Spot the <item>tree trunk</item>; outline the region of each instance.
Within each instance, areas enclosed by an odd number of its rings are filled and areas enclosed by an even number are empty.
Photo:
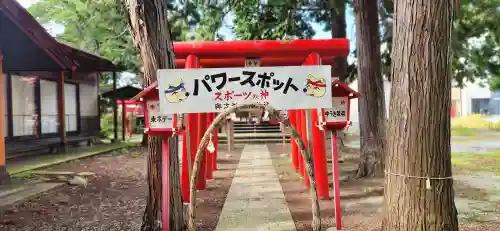
[[[166,1],[162,0],[126,0],[129,16],[129,22],[131,29],[134,43],[137,47],[140,53],[144,73],[145,85],[147,86],[156,81],[156,73],[158,69],[162,69],[175,68],[175,59],[173,52],[170,30],[167,20],[167,12]],[[161,198],[161,158],[162,154],[160,137],[148,137],[148,144],[149,149],[148,160],[148,177],[149,191],[147,205],[143,218],[142,231],[161,231],[161,200],[166,198]],[[180,190],[179,164],[177,144],[177,138],[170,138],[169,142],[170,160],[171,165],[170,170],[171,193],[170,204],[171,208],[170,221],[171,227],[169,229],[174,231],[183,230],[185,226],[183,207]]]
[[[148,146],[148,135],[145,133],[143,133],[143,136],[141,142],[141,146],[146,147]]]
[[[346,8],[346,4],[345,0],[330,0],[330,6],[331,28],[332,38],[346,38],[346,19],[345,14]],[[335,59],[334,65],[332,69],[334,76],[338,77],[340,81],[344,82],[348,79],[347,72],[347,68],[348,64],[347,61],[347,56],[336,56]],[[344,159],[341,150],[344,150],[345,146],[345,139],[347,136],[344,131],[337,131],[338,137],[338,146],[339,162],[343,163]]]
[[[331,28],[332,38],[346,38],[346,17],[345,19],[346,4],[345,0],[330,0],[330,5],[331,7],[330,11],[331,19]],[[335,58],[334,66],[332,70],[335,76],[339,77],[340,81],[345,82],[347,79],[347,56],[339,56]]]
[[[385,200],[383,226],[383,231],[458,231],[457,211],[455,207],[451,164],[450,143],[451,71],[451,55],[450,46],[454,0],[397,0],[395,4],[394,31],[392,69],[392,85],[388,137],[385,188]]]
[[[7,171],[5,164],[4,165],[0,165],[0,189],[3,186],[7,186],[11,184],[10,177]]]
[[[361,145],[360,162],[357,177],[369,177],[382,174],[384,167],[384,154],[385,128],[386,112],[385,105],[384,86],[380,66],[380,45],[378,15],[378,1],[372,0],[353,0],[353,8],[356,14],[356,43],[358,63],[358,89],[361,95],[359,99],[359,114]]]

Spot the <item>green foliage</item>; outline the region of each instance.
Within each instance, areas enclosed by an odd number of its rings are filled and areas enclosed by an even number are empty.
[[[223,36],[218,33],[218,31],[223,25],[223,21],[226,14],[229,9],[223,5],[211,5],[205,6],[201,5],[198,7],[198,11],[200,14],[200,21],[195,30],[196,34],[196,40],[203,41],[210,41],[223,40]]]
[[[66,42],[76,47],[91,51],[111,60],[116,64],[122,67],[127,71],[134,73],[138,72],[141,65],[137,51],[133,43],[128,23],[128,14],[124,4],[123,0],[39,0],[28,9],[31,14],[42,24],[55,23],[64,26],[64,33],[57,36],[58,40]],[[168,5],[172,36],[175,41],[188,40],[195,38],[190,36],[190,30],[197,25],[200,20],[200,16],[197,10],[197,6],[191,1],[183,1],[180,3],[177,1],[169,1]]]
[[[107,113],[105,114],[101,114],[100,123],[101,127],[101,131],[100,137],[104,139],[113,139],[114,134],[113,125],[113,114],[111,113]]]
[[[116,64],[124,68],[128,71],[137,72],[140,64],[139,60],[132,42],[130,31],[128,29],[128,23],[126,15],[126,10],[119,0],[41,0],[33,4],[28,10],[41,24],[52,23],[56,23],[64,26],[64,33],[57,36],[57,39],[71,44],[79,48],[91,51],[111,60]]]
[[[114,137],[113,120],[113,116],[112,112],[107,112],[109,113],[105,113],[101,114],[100,124],[101,126],[100,137],[104,139],[113,139]],[[141,124],[137,123],[138,119],[136,116],[133,116],[133,121],[132,128],[133,134],[142,134],[144,130],[144,126]],[[118,119],[118,134],[121,139],[122,129],[122,123],[121,112],[119,109],[118,114],[119,112]],[[129,124],[129,119],[130,113],[127,118],[127,124],[126,122],[127,130],[127,136],[128,138],[129,130],[128,132]]]
[[[500,4],[500,0],[460,0],[461,5],[455,28],[452,47],[454,52],[453,65],[453,70],[455,78],[460,86],[465,81],[486,80],[490,81],[490,88],[496,90],[500,90],[500,59],[498,55],[500,52],[500,12],[499,8]]]
[[[235,16],[233,30],[236,37],[241,40],[282,40],[302,38],[313,38],[314,32],[310,24],[305,20],[306,18],[302,11],[298,10],[303,6],[303,1],[295,0],[277,0],[269,1],[265,5],[260,3],[260,0],[240,0],[232,2],[231,9]]]
[[[467,129],[486,130],[491,130],[500,131],[500,122],[492,122],[488,121],[485,117],[479,114],[473,114],[475,115],[468,116],[464,116],[455,118],[451,121],[451,125],[452,129],[458,129],[463,128]]]

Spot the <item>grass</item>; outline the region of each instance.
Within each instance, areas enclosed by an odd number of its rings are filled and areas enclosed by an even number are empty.
[[[500,152],[492,152],[488,153],[481,154],[473,153],[475,154],[469,153],[452,153],[452,162],[453,166],[459,170],[472,171],[481,171],[492,172],[496,174],[496,175],[500,175]]]
[[[451,135],[454,136],[466,136],[468,137],[476,135],[476,129],[467,128],[461,127],[451,128]]]
[[[88,157],[99,154],[105,152],[114,151],[114,150],[126,148],[137,145],[134,143],[113,143],[111,144],[99,145],[72,152],[57,154],[47,155],[39,157],[36,161],[17,163],[7,164],[7,170],[10,175],[14,175],[22,173],[28,171],[40,168],[62,163],[81,158]],[[28,172],[27,175],[22,177],[30,177]]]
[[[487,120],[482,116],[478,114],[476,114],[469,116],[459,117],[452,119],[451,124],[452,130],[454,130],[458,132],[462,132],[469,133],[469,135],[471,131],[478,130],[487,130],[500,131],[500,122],[491,122]]]

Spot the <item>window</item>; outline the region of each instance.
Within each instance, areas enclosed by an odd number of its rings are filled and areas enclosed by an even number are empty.
[[[68,132],[73,131],[77,131],[77,108],[76,85],[74,84],[70,84],[66,83],[65,85],[64,83],[65,103],[65,109],[66,117],[65,115],[66,127],[66,131]]]
[[[490,99],[488,98],[477,98],[471,100],[472,104],[472,114],[487,114],[491,113],[489,109],[490,109],[489,106]]]
[[[35,110],[36,108],[34,98],[35,100],[35,95],[34,86],[36,82],[36,77],[30,77],[16,76],[12,75],[12,102],[13,126],[13,130],[14,136],[26,136],[35,134]]]
[[[58,119],[59,111],[58,113],[57,88],[57,82],[53,81],[44,80],[40,80],[40,94],[41,100],[40,98],[41,114],[41,133],[44,134],[53,133],[57,133],[58,131],[59,120]]]

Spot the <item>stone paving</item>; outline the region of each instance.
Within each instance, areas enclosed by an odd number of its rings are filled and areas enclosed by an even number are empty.
[[[264,145],[245,145],[241,158],[219,219],[216,231],[295,231],[296,228],[282,190],[277,174],[274,169],[268,148]]]

